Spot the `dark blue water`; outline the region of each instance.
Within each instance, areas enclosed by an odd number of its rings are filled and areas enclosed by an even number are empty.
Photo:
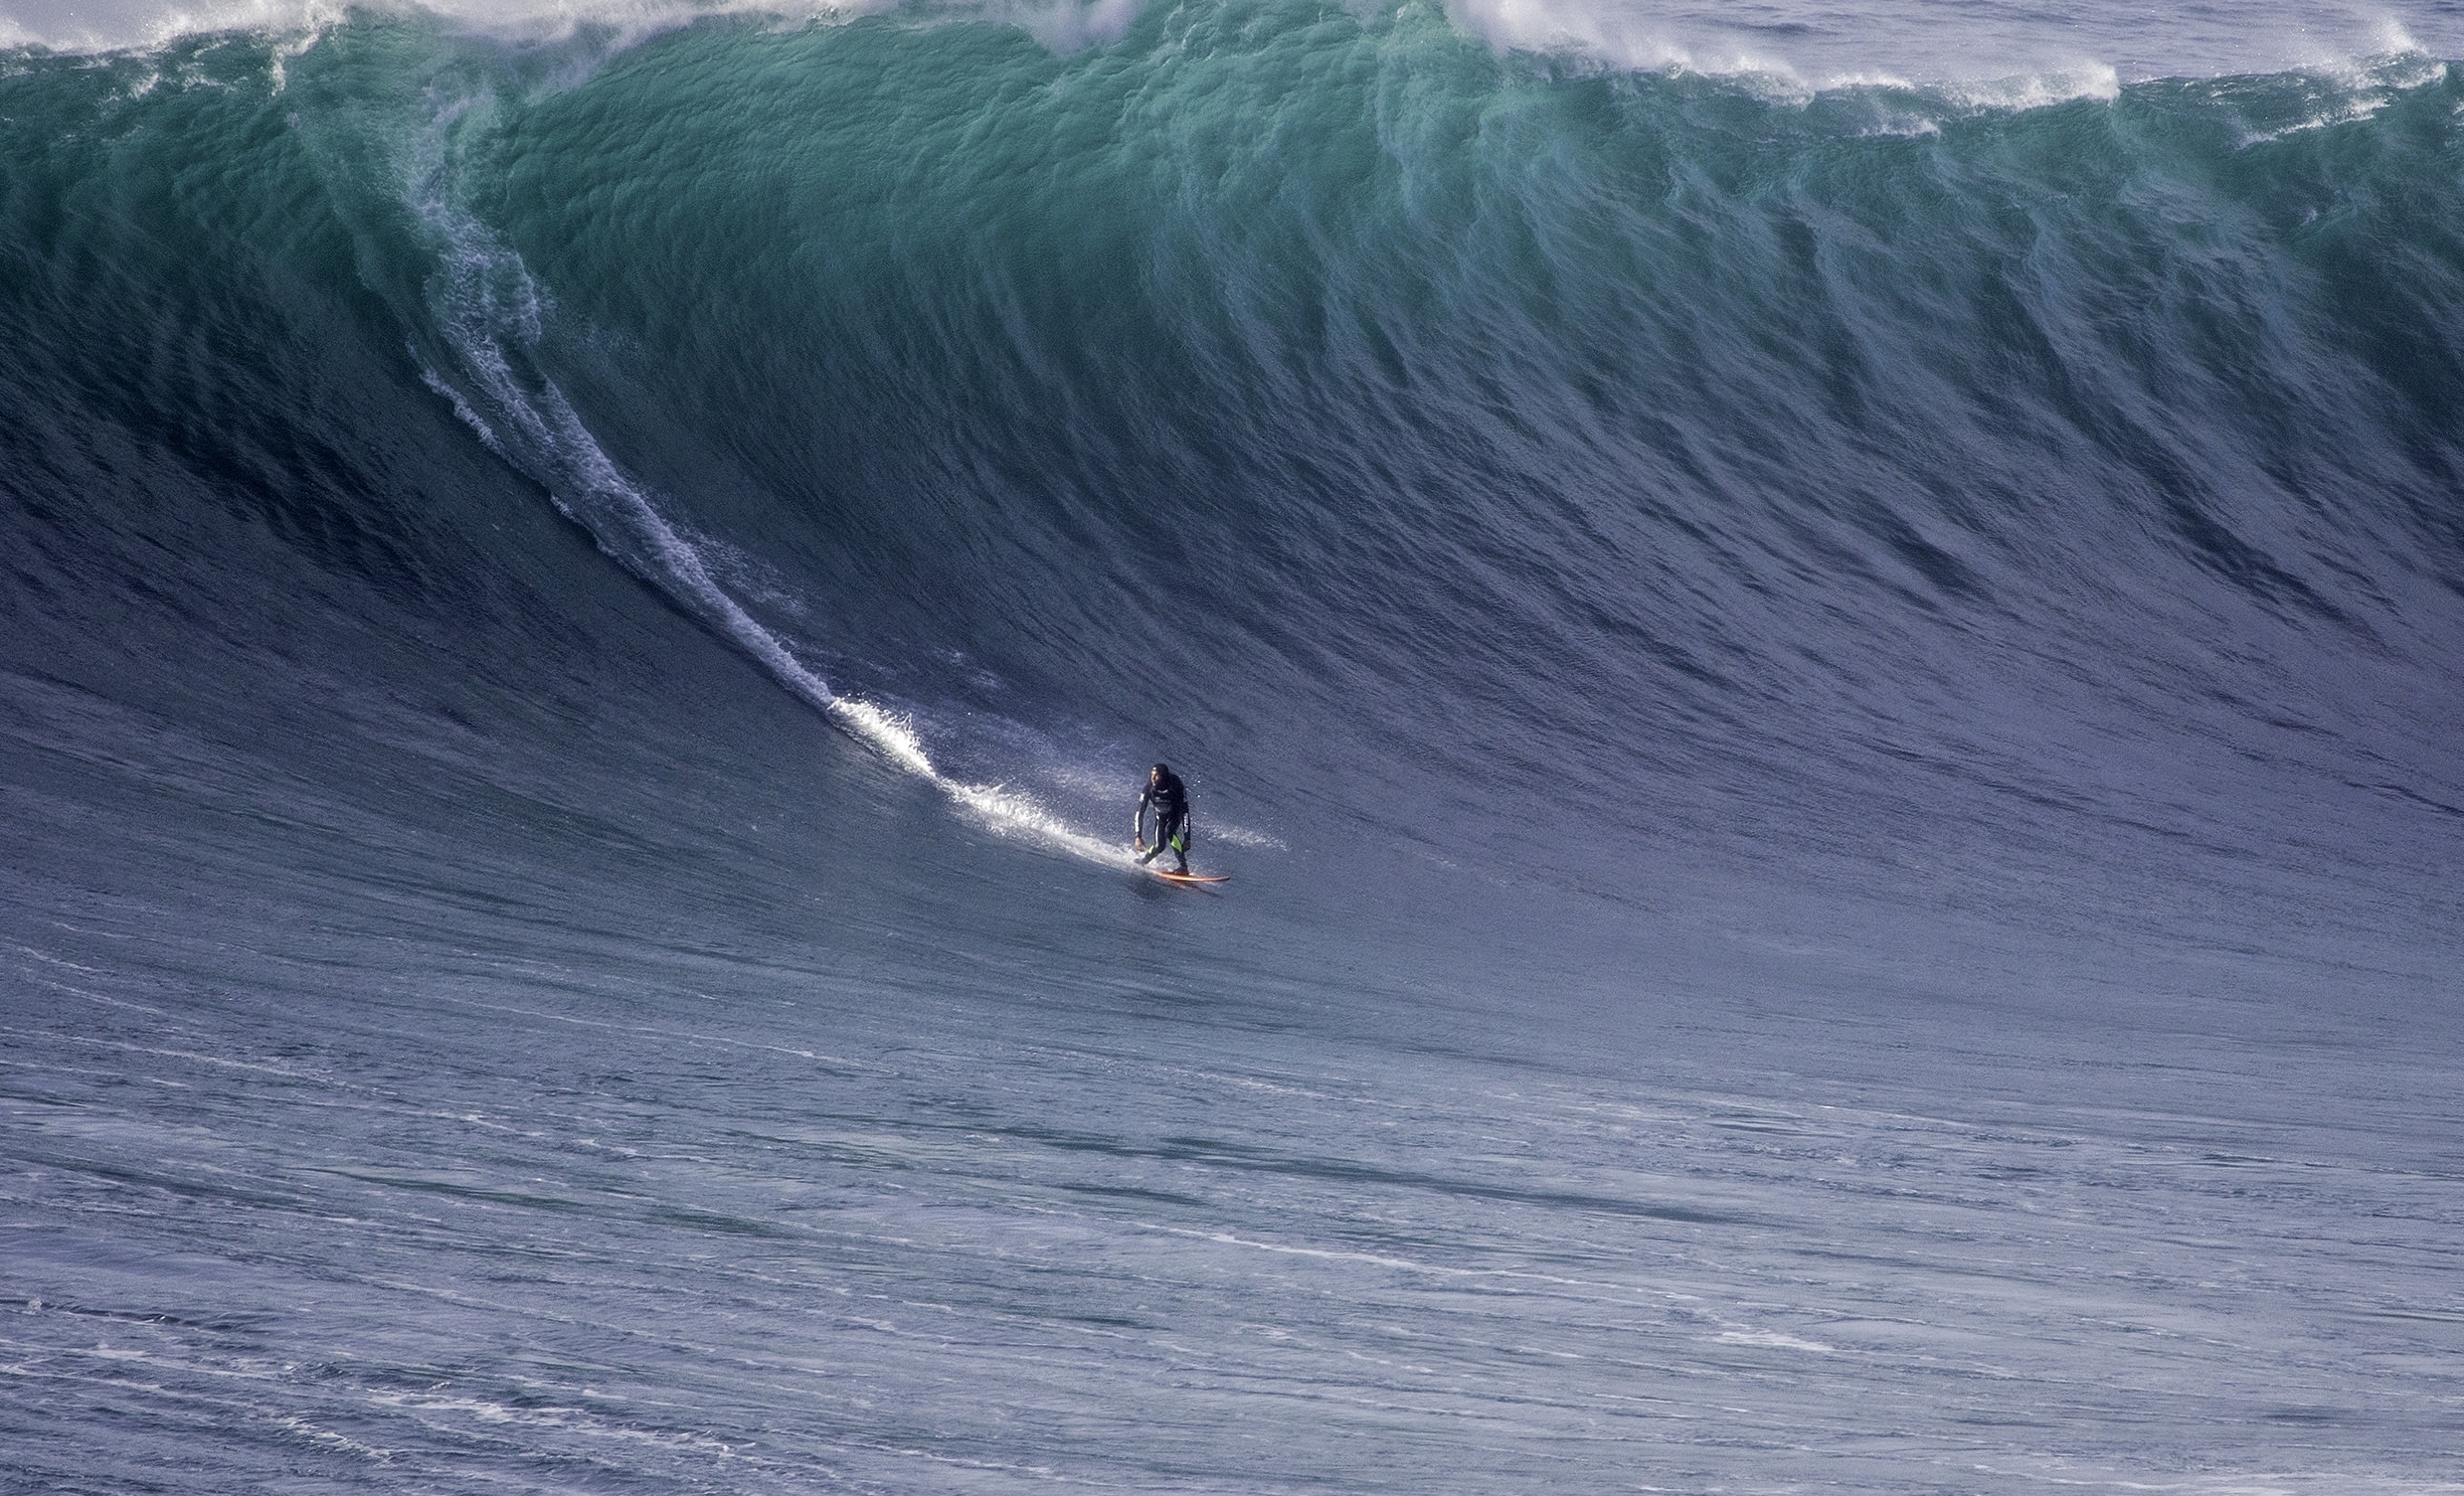
[[[1499,51],[1494,18],[1239,4],[1124,12],[1072,32],[919,12],[510,39],[416,15],[0,60],[0,1467],[26,1490],[2456,1490],[2459,868],[2464,625],[2464,83],[2412,43],[2311,71],[2192,73],[2041,89],[1637,69],[1618,51]],[[1136,784],[1159,756],[1190,780],[1207,893],[1146,880],[1123,851]]]

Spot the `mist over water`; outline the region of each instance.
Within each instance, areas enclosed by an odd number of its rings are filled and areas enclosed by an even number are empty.
[[[2464,103],[2444,10],[1784,10],[1247,4],[853,12],[10,9],[0,16],[0,1483],[36,1490],[1581,1490],[2456,1491],[2457,1030]],[[1210,893],[1164,887],[1126,865],[1131,798],[1158,757],[1189,779]]]

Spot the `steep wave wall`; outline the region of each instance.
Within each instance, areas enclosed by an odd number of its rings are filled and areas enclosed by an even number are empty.
[[[2452,712],[2464,574],[2458,471],[2464,278],[2457,80],[2417,51],[2298,74],[2148,81],[2035,100],[1885,82],[1791,91],[1763,77],[1621,71],[1586,53],[1499,53],[1425,6],[1374,14],[1268,3],[1124,13],[1113,40],[1062,48],[1006,22],[914,12],[809,23],[715,18],[647,36],[603,28],[515,43],[413,14],[77,57],[20,52],[7,64],[7,490],[28,557],[14,601],[71,638],[106,627],[183,507],[254,517],[312,570],[420,591],[444,635],[490,566],[531,577],[518,628],[555,632],[567,559],[488,556],[507,482],[538,494],[654,592],[968,814],[1102,859],[1130,768],[1158,753],[1204,765],[1229,833],[1255,847],[1395,845],[1436,863],[1646,899],[1714,867],[1989,908],[2000,918],[2149,908],[2191,924],[2322,908],[2366,933],[2391,897],[2434,926],[2464,802]],[[204,584],[262,621],[291,584],[261,556]]]

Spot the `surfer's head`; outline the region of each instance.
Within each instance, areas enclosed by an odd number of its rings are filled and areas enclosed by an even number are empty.
[[[1150,782],[1159,783],[1170,774],[1167,764],[1161,762],[1157,762],[1152,765],[1150,772]]]

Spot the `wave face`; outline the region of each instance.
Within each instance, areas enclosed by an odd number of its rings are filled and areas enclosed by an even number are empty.
[[[690,1481],[724,1489],[1003,1487],[1059,1475],[1175,1488],[1499,1489],[1573,1467],[1626,1480],[1929,1488],[1986,1460],[2019,1484],[2216,1470],[2215,1453],[2357,1490],[2436,1477],[2443,1381],[2394,1385],[2341,1340],[2343,1282],[2395,1316],[2434,1282],[2464,830],[2464,79],[2410,48],[2320,72],[1927,85],[1623,67],[1672,58],[1544,25],[1544,15],[1272,4],[608,23],[508,40],[415,13],[0,62],[0,720],[18,853],[3,885],[26,1187],[8,1208],[35,1264],[9,1442],[37,1484],[79,1490],[77,1449],[110,1431],[109,1484],[202,1446],[212,1485]],[[1189,773],[1221,900],[1127,882],[1120,842],[1139,771],[1157,756]],[[182,1138],[253,1179],[207,1187],[136,1161]],[[2114,1339],[2134,1314],[2207,1346],[2169,1363]],[[766,1325],[739,1360],[707,1292]],[[2281,1220],[2200,1160],[2259,1171]],[[2219,1280],[2282,1294],[2253,1328]],[[1974,1243],[2021,1266],[1967,1287]],[[1028,1261],[1068,1242],[1069,1288]]]

